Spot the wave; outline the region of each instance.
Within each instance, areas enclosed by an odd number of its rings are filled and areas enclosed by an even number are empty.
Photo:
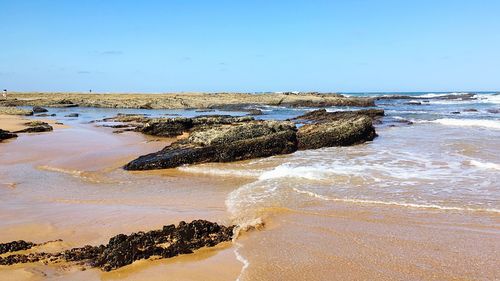
[[[451,93],[438,93],[440,94],[435,93],[431,93],[420,95],[415,96],[415,97],[422,98],[437,98],[441,97],[458,96],[468,95],[471,93],[463,92],[453,92]]]
[[[444,119],[439,119],[431,121],[422,121],[425,122],[437,123],[439,124],[449,126],[455,126],[476,127],[482,127],[496,129],[500,129],[500,120],[495,120],[473,119],[460,119],[442,118]]]
[[[469,160],[470,164],[479,168],[487,169],[500,170],[500,165],[495,163],[487,162],[481,162],[474,160]]]
[[[402,202],[388,201],[370,200],[360,199],[338,198],[333,198],[322,195],[309,191],[299,190],[301,189],[292,188],[298,193],[303,194],[323,200],[328,201],[332,201],[349,203],[362,204],[367,204],[384,205],[415,208],[426,209],[435,209],[451,211],[462,211],[479,212],[483,212],[500,213],[500,209],[490,208],[480,208],[464,207],[444,206],[433,204],[421,204]]]

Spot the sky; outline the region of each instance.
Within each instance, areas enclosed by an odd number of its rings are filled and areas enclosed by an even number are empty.
[[[331,92],[500,91],[500,1],[433,0],[397,1],[376,0],[282,1],[259,0],[237,1],[222,1],[166,0],[162,1],[94,0],[68,1],[56,0],[0,0],[0,88],[12,91],[37,91],[110,92],[217,92],[312,91]]]

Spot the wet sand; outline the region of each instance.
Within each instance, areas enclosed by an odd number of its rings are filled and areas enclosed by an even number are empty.
[[[24,117],[17,115],[1,115],[0,113],[0,129],[6,130],[12,132],[20,130],[27,128],[27,126],[23,123],[29,122],[30,120]],[[59,124],[56,124],[56,121],[48,119],[37,119],[37,121],[45,122],[52,126],[55,130],[56,129],[68,128],[68,126]]]
[[[258,203],[249,205],[265,223],[264,229],[242,233],[234,243],[225,243],[213,248],[199,250],[193,254],[162,260],[144,260],[109,273],[94,269],[83,270],[78,266],[68,264],[44,265],[39,263],[0,267],[0,280],[166,280],[291,280],[497,280],[500,275],[497,263],[500,257],[500,216],[494,212],[470,212],[398,206],[325,201],[306,193],[287,193],[260,209]],[[125,172],[120,167],[136,156],[159,150],[173,139],[153,138],[131,132],[113,134],[111,128],[100,128],[90,124],[78,124],[65,128],[56,128],[53,132],[21,135],[15,140],[0,144],[0,242],[22,239],[41,242],[63,239],[32,250],[58,250],[107,242],[110,237],[120,233],[157,229],[164,225],[197,219],[205,219],[225,224],[240,222],[228,206],[228,197],[232,192],[253,182],[260,175],[248,167],[268,170],[290,161],[300,163],[301,155],[282,156],[234,163],[192,166],[178,169],[142,172]],[[456,148],[475,157],[480,151],[461,145]],[[344,176],[336,176],[335,181],[356,183]],[[283,188],[294,187],[295,181],[280,182]],[[255,199],[264,200],[261,194],[253,193]],[[23,119],[12,118],[13,126]],[[364,146],[355,148],[365,155]],[[334,149],[316,153],[327,155]]]

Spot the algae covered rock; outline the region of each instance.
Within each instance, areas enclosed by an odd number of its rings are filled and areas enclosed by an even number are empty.
[[[315,149],[324,147],[345,146],[357,144],[373,140],[376,136],[375,130],[373,126],[372,121],[368,116],[358,116],[358,117],[342,119],[323,123],[309,124],[300,127],[297,133],[298,145],[298,150]]]

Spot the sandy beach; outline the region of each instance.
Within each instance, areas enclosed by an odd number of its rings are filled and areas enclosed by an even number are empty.
[[[348,147],[336,147],[299,151],[291,154],[226,163],[211,163],[148,171],[124,171],[123,165],[141,155],[157,151],[179,139],[154,136],[132,131],[118,133],[105,122],[93,121],[127,111],[123,109],[49,108],[50,117],[0,115],[0,128],[12,131],[22,129],[27,120],[44,120],[55,127],[51,132],[23,133],[0,144],[0,195],[3,199],[0,209],[0,242],[22,240],[45,244],[15,254],[64,251],[71,248],[108,243],[109,238],[117,234],[158,229],[167,224],[203,219],[225,225],[258,226],[257,230],[241,231],[234,240],[173,258],[140,260],[110,272],[69,262],[19,264],[0,267],[0,280],[164,280],[164,276],[177,280],[399,280],[408,278],[418,280],[495,280],[500,274],[498,269],[500,221],[498,206],[497,142],[498,130],[490,129],[478,121],[466,131],[460,126],[428,121],[414,124],[397,123],[393,116],[406,116],[406,107],[386,116],[377,127],[378,136],[374,141]],[[308,107],[293,111],[277,107],[259,118],[285,119],[313,110]],[[492,104],[469,102],[465,105],[445,104],[450,108],[478,108],[477,115],[496,118],[494,113],[487,113]],[[201,115],[207,112],[141,110],[145,114],[163,116],[168,114]],[[80,117],[64,117],[73,112],[78,112]],[[441,104],[435,104],[438,111],[445,112]]]

